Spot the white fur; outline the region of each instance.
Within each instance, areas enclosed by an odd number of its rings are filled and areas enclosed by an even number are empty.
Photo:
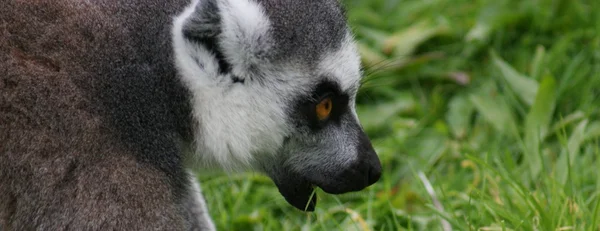
[[[200,86],[209,86],[215,83],[215,79],[209,77],[213,76],[217,76],[218,70],[218,65],[213,55],[208,55],[211,53],[203,47],[189,44],[184,40],[182,30],[186,19],[194,13],[195,7],[199,2],[199,0],[193,0],[191,4],[178,16],[174,20],[172,31],[174,52],[176,61],[175,62],[176,66],[177,66],[181,76],[184,77],[184,81],[192,88],[197,88]],[[194,59],[195,56],[200,62],[204,64],[202,69]],[[193,78],[200,73],[204,76],[199,78]]]
[[[196,0],[186,10],[175,19],[172,33],[177,67],[184,82],[192,93],[193,116],[197,122],[195,133],[196,151],[204,161],[215,161],[227,169],[235,169],[249,166],[255,154],[273,154],[282,144],[284,137],[288,132],[283,105],[277,90],[265,87],[260,84],[248,82],[244,85],[232,84],[230,76],[219,76],[217,69],[218,65],[213,55],[205,49],[189,43],[183,37],[182,30],[185,19],[191,15],[198,0]],[[245,52],[251,52],[254,48],[251,41],[245,40],[256,38],[261,36],[252,34],[254,30],[240,31],[235,31],[244,25],[249,26],[268,27],[269,23],[265,16],[256,15],[262,14],[259,6],[252,2],[244,0],[226,0],[220,4],[227,4],[225,8],[232,11],[223,15],[229,15],[225,21],[229,26],[220,40],[229,51],[228,57],[236,57]],[[236,62],[235,68],[252,62],[252,56],[243,56],[230,60]],[[200,60],[204,68],[200,67],[194,60],[194,56]],[[256,17],[262,19],[253,22],[247,17]],[[241,79],[245,77],[243,70],[239,69]],[[267,33],[265,28],[261,33]],[[234,49],[243,49],[235,52]],[[258,33],[262,30],[255,30]]]
[[[218,2],[222,11],[221,18],[222,32],[220,42],[225,57],[227,57],[228,62],[232,64],[234,74],[243,76],[250,67],[254,65],[258,65],[261,60],[257,55],[267,53],[271,43],[269,39],[268,32],[271,23],[261,7],[256,3],[250,0],[227,0]]]
[[[334,80],[338,82],[341,86],[342,90],[347,91],[355,91],[359,84],[358,84],[361,77],[360,66],[360,57],[357,51],[356,45],[351,35],[347,34],[339,49],[335,51],[326,54],[321,57],[319,64],[319,71],[329,76],[333,76]]]

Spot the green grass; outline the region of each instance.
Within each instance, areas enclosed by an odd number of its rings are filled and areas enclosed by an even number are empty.
[[[358,98],[358,113],[377,150],[385,171],[380,182],[361,192],[337,196],[328,195],[319,191],[319,202],[315,213],[302,213],[287,204],[269,179],[259,174],[201,174],[200,178],[215,222],[220,230],[442,230],[445,222],[455,230],[600,230],[600,57],[600,1],[540,0],[344,0],[351,25],[360,44],[366,76]]]

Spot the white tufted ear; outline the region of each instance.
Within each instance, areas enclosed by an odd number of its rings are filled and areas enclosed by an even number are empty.
[[[216,12],[216,5],[209,0],[202,0],[202,4],[199,0],[194,0],[185,10],[174,19],[172,30],[173,47],[175,58],[175,63],[183,79],[192,90],[196,90],[215,85],[218,81],[220,68],[218,50],[215,51],[207,42],[214,41],[215,36],[220,32],[218,18],[215,19]],[[213,13],[208,13],[210,9]],[[205,45],[200,44],[204,41]],[[213,23],[216,19],[217,23]]]
[[[178,52],[187,52],[192,59],[187,62],[197,61],[199,66],[206,66],[205,63],[214,62],[218,65],[211,65],[205,68],[218,67],[217,72],[231,74],[242,81],[249,76],[257,75],[261,65],[267,62],[265,57],[272,43],[268,34],[270,29],[270,22],[262,7],[257,3],[251,0],[196,0],[180,15],[176,18],[174,29],[175,49],[180,48]],[[214,61],[204,60],[208,58]]]
[[[257,3],[251,0],[226,0],[218,2],[221,10],[221,24],[222,32],[220,42],[224,55],[228,62],[232,64],[232,70],[234,74],[241,75],[241,73],[247,74],[255,70],[257,66],[266,61],[264,56],[268,51],[272,43],[270,39],[269,32],[271,24],[262,7]]]
[[[251,165],[257,155],[273,155],[282,144],[285,136],[290,132],[286,117],[285,106],[281,98],[284,94],[276,91],[283,87],[267,86],[244,80],[259,72],[264,73],[267,68],[262,60],[269,47],[269,21],[262,8],[256,3],[250,0],[195,0],[187,9],[176,17],[173,26],[173,44],[179,76],[191,93],[192,114],[196,124],[194,131],[195,152],[202,163],[219,163],[223,168],[231,170],[243,168]]]

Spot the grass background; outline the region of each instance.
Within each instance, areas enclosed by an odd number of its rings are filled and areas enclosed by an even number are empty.
[[[600,67],[600,1],[539,0],[344,0],[349,20],[359,42],[365,70],[365,78],[358,99],[358,114],[382,161],[384,173],[380,182],[361,192],[334,196],[318,191],[319,202],[315,213],[302,213],[287,204],[268,177],[253,173],[237,174],[208,173],[199,175],[212,215],[219,230],[588,230],[600,230]]]

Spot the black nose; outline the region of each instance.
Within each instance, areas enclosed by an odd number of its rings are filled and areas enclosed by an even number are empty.
[[[366,171],[363,170],[367,181],[367,186],[371,185],[375,183],[380,179],[382,170],[380,161],[371,143],[366,134],[363,132],[359,137],[359,141],[357,149],[359,152],[359,157],[362,161]]]
[[[377,162],[373,163],[374,164],[370,167],[367,178],[368,184],[369,185],[371,185],[375,183],[380,179],[382,170],[381,167],[381,165],[378,159],[377,158]]]

